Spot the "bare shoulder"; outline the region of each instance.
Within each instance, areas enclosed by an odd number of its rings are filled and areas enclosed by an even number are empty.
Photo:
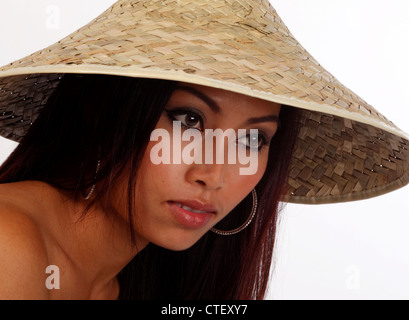
[[[0,299],[48,299],[48,293],[45,286],[45,272],[48,260],[47,252],[40,226],[21,205],[12,199],[6,196],[0,198]]]

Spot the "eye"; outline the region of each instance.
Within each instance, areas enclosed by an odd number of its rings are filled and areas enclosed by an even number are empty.
[[[256,149],[260,151],[264,147],[267,145],[267,140],[263,134],[257,134],[251,133],[237,139],[237,143],[242,145],[246,147],[248,149]]]
[[[192,110],[179,109],[177,110],[165,110],[168,116],[171,121],[180,121],[182,126],[183,126],[190,129],[197,129],[202,131],[203,129],[203,117],[199,114],[196,112]]]

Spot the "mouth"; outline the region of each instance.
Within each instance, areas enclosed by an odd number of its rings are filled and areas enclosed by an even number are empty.
[[[198,201],[194,200],[183,200],[179,201],[168,201],[167,203],[170,210],[177,222],[183,226],[190,229],[199,229],[205,227],[209,222],[217,213],[215,206],[208,204],[204,204]]]
[[[181,208],[197,213],[214,213],[214,215],[217,211],[215,207],[213,205],[209,204],[204,204],[198,201],[192,200],[184,200],[182,201],[171,201],[169,202],[173,203]]]

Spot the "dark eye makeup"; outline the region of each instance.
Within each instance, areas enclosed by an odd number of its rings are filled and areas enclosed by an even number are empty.
[[[203,132],[204,128],[204,116],[198,111],[188,107],[179,108],[170,110],[168,109],[164,109],[170,121],[180,121],[182,126],[182,127],[190,129],[197,129]]]
[[[180,121],[182,128],[187,129],[195,129],[203,132],[205,131],[204,126],[205,117],[200,111],[190,107],[181,107],[173,109],[165,109],[166,114],[170,122],[173,123],[173,121]],[[269,145],[269,140],[266,135],[262,131],[258,130],[257,140],[255,134],[248,134],[245,136],[239,137],[236,141],[237,144],[243,144],[248,150],[257,148],[259,152]],[[245,143],[239,142],[243,140],[245,137]]]

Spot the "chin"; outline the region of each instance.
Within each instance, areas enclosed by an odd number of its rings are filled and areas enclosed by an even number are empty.
[[[174,251],[183,251],[188,249],[198,242],[203,235],[199,236],[195,236],[190,233],[189,235],[176,235],[172,237],[170,237],[165,240],[152,241],[150,241],[156,245],[169,250]]]

